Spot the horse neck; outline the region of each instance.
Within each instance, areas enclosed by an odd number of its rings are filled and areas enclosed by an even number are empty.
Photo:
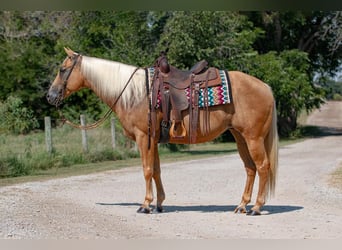
[[[139,69],[135,72],[137,67],[117,62],[91,57],[83,56],[81,67],[81,72],[85,78],[88,86],[90,88],[109,106],[113,108],[114,104],[124,109],[129,109],[139,104],[146,97],[145,80],[145,70]]]

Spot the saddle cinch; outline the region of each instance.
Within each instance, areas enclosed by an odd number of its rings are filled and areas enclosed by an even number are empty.
[[[197,135],[199,109],[198,105],[199,101],[199,90],[203,89],[204,114],[202,135],[209,132],[208,91],[208,87],[216,86],[221,84],[221,80],[218,69],[212,67],[208,67],[207,61],[203,60],[194,65],[189,71],[184,71],[170,65],[166,57],[165,53],[162,52],[160,57],[156,61],[154,66],[155,70],[152,88],[152,130],[154,134],[155,128],[156,116],[155,114],[159,93],[163,115],[163,119],[161,123],[161,129],[159,143],[167,143],[170,138],[177,139],[183,139],[186,135],[186,129],[183,120],[182,111],[189,110],[189,133],[190,143],[195,143]],[[189,97],[187,96],[186,89],[189,89]]]

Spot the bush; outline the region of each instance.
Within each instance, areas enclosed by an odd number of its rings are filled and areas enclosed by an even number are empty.
[[[39,125],[37,119],[33,115],[33,111],[27,107],[23,107],[23,102],[19,97],[9,96],[5,102],[0,102],[0,132],[8,132],[16,134],[23,134],[27,133],[33,129],[38,128]]]
[[[324,92],[322,88],[317,88],[312,84],[311,79],[307,72],[310,66],[307,53],[296,50],[285,50],[280,53],[274,52],[269,52],[266,54],[253,56],[247,65],[249,69],[249,73],[257,77],[270,85],[275,97],[278,115],[278,128],[281,136],[290,136],[291,132],[297,130],[297,118],[302,110],[310,111],[318,107],[323,102]]]
[[[342,101],[342,95],[341,95],[337,93],[336,92],[333,96],[333,100],[336,101]]]

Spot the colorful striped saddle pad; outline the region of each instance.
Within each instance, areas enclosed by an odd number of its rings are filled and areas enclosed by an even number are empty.
[[[211,106],[221,105],[231,103],[232,98],[231,97],[231,88],[229,79],[227,74],[229,74],[224,70],[219,70],[220,75],[221,79],[221,85],[218,85],[214,87],[209,87],[208,90],[208,105]],[[200,89],[199,96],[199,102],[198,104],[200,108],[206,107],[205,106],[204,93],[205,89]],[[154,68],[152,68],[154,67],[148,68],[150,87],[151,85],[153,80],[154,72]],[[189,101],[190,97],[190,89],[188,88],[184,90]],[[158,94],[157,106],[159,107],[160,105],[161,99],[159,95]]]

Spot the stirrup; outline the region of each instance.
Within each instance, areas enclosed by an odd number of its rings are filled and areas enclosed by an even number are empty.
[[[175,131],[175,127],[176,121],[174,120],[173,119],[172,124],[170,130],[170,137],[172,138],[176,138],[180,139],[185,137],[186,135],[186,131],[183,121],[178,121],[176,122],[180,123],[181,127],[181,134],[179,135],[174,133],[177,131]]]

